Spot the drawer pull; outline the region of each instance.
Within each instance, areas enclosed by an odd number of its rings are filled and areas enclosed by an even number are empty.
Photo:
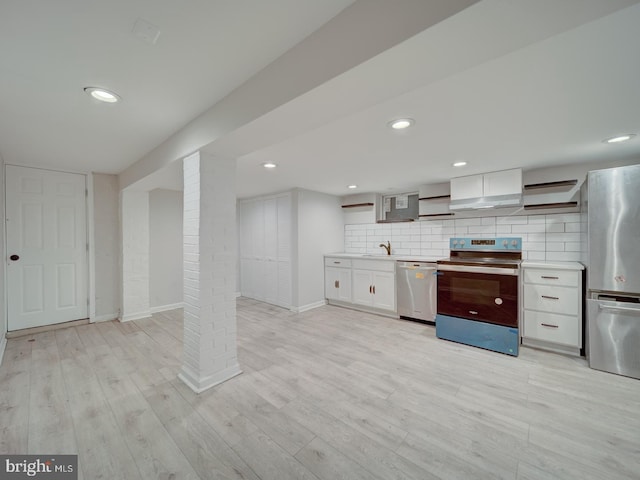
[[[549,324],[545,323],[541,323],[542,326],[546,327],[555,328],[559,328],[558,325]]]
[[[542,280],[543,279],[558,280],[559,278],[560,277],[554,276],[541,276]]]
[[[341,262],[339,261],[335,261],[332,263],[337,264],[341,264]]]
[[[336,280],[334,283],[334,287],[337,288],[339,288],[339,280]]]
[[[543,295],[541,297],[546,299],[555,300],[559,300],[559,297]]]
[[[473,315],[478,315],[478,312],[477,311],[469,310],[469,313]]]

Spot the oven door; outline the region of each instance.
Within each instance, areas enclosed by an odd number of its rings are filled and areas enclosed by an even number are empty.
[[[439,314],[479,321],[517,328],[518,324],[518,269],[474,266],[450,265],[438,265],[437,308]]]

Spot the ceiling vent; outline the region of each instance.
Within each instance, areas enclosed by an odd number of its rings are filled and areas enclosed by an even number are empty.
[[[155,45],[161,33],[160,29],[156,26],[144,20],[145,19],[138,18],[133,27],[132,32],[135,36],[146,42],[150,44]]]

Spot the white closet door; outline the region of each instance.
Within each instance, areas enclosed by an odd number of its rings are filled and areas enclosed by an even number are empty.
[[[260,259],[265,257],[265,234],[264,223],[264,202],[260,201],[255,201],[252,206],[252,231],[253,257]]]
[[[7,270],[8,290],[8,327],[9,331],[88,318],[86,199],[86,179],[84,175],[57,172],[7,165],[6,173],[7,254],[9,258]]]
[[[269,303],[279,305],[278,296],[278,264],[275,260],[267,259],[264,263],[264,276],[263,280],[264,286],[264,301]]]
[[[278,250],[277,255],[279,259],[289,261],[291,257],[291,219],[292,215],[291,210],[291,196],[287,194],[277,198],[277,217],[278,225],[277,229],[278,237]]]
[[[243,296],[260,300],[287,308],[292,305],[291,238],[291,194],[283,194],[275,196],[240,201],[240,260],[241,292]]]
[[[240,257],[245,258],[251,256],[253,251],[252,234],[252,210],[251,212],[252,202],[241,202],[239,206],[239,214],[240,218],[239,225],[239,237]]]
[[[278,249],[278,221],[277,200],[274,198],[264,200],[264,238],[265,244],[264,249],[265,257],[270,260],[275,261],[277,257]]]
[[[277,197],[278,223],[278,264],[277,268],[278,274],[278,284],[277,304],[286,308],[290,308],[292,304],[292,270],[291,266],[292,224],[292,201],[290,193]]]

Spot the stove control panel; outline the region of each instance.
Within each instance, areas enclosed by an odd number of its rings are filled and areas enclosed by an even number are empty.
[[[458,251],[462,250],[467,251],[485,251],[489,252],[508,251],[520,252],[522,249],[522,241],[521,237],[509,237],[487,238],[450,237],[450,249],[453,251]]]

